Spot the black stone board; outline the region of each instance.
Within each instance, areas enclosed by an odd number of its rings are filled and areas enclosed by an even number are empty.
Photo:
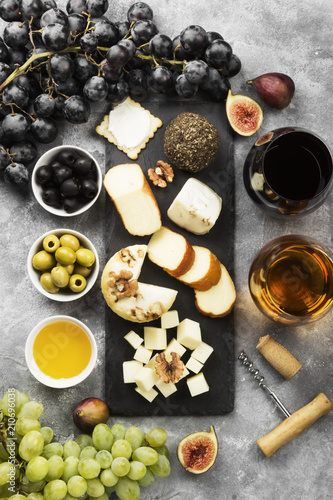
[[[124,338],[125,334],[132,329],[143,337],[144,324],[133,323],[118,317],[106,304],[106,329],[105,354],[106,358],[105,381],[106,400],[113,415],[147,416],[152,415],[216,415],[232,412],[234,404],[234,341],[233,312],[222,318],[210,318],[199,313],[195,306],[193,290],[183,284],[149,261],[147,255],[140,277],[140,281],[177,289],[178,295],[171,309],[177,309],[181,320],[189,318],[200,323],[202,332],[202,339],[213,347],[214,351],[205,364],[203,372],[210,387],[209,392],[191,398],[185,378],[177,383],[177,392],[166,398],[161,393],[150,403],[135,391],[134,384],[123,384],[122,361],[133,359],[134,349]],[[176,98],[163,99],[158,96],[140,104],[162,120],[163,125],[140,154],[137,160],[133,161],[113,145],[106,143],[106,169],[122,163],[138,163],[146,175],[148,168],[155,167],[158,160],[167,161],[163,147],[164,132],[167,125],[174,117],[183,112],[193,112],[203,115],[213,123],[218,130],[220,145],[218,154],[214,162],[205,170],[194,175],[215,190],[222,198],[222,212],[213,229],[205,235],[197,236],[175,225],[167,216],[166,212],[172,201],[191,174],[175,168],[174,181],[165,188],[156,187],[149,181],[158,203],[162,217],[162,224],[184,235],[191,244],[208,247],[226,267],[233,278],[234,252],[234,185],[233,136],[226,117],[224,103],[194,100],[186,101]],[[106,195],[105,240],[105,263],[115,252],[129,245],[148,242],[150,237],[133,237],[125,229],[111,199]],[[168,330],[168,341],[176,336],[176,328]],[[150,326],[160,326],[160,319],[149,323]],[[186,362],[190,354],[188,350],[182,359]]]

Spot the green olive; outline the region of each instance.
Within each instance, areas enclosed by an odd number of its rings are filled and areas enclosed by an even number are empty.
[[[70,264],[62,266],[66,269],[70,276],[71,275],[72,275],[74,271],[74,264]]]
[[[69,282],[69,275],[66,269],[62,266],[55,266],[51,271],[51,277],[54,284],[56,286],[60,288],[63,288],[67,286]]]
[[[80,247],[80,243],[77,237],[73,235],[69,234],[65,234],[60,237],[60,242],[61,246],[69,247],[75,251]]]
[[[84,290],[86,286],[86,279],[82,276],[78,274],[75,274],[71,276],[69,282],[69,287],[72,291],[77,293],[80,292]]]
[[[54,253],[60,245],[60,242],[58,237],[52,234],[45,237],[42,244],[45,251],[49,252],[50,253]]]
[[[92,268],[93,267],[87,267],[80,265],[76,262],[74,266],[74,270],[72,271],[76,274],[79,274],[84,277],[86,278],[87,277],[91,274]]]
[[[90,267],[94,264],[95,260],[95,256],[93,252],[90,250],[86,248],[81,248],[77,250],[76,255],[76,260],[78,264],[83,266],[86,267]]]
[[[47,272],[49,273],[43,273],[40,278],[40,281],[41,285],[44,289],[46,291],[50,293],[56,293],[59,291],[59,287],[56,286],[53,282],[51,277],[51,273]]]
[[[64,246],[61,246],[56,250],[55,255],[57,262],[64,266],[71,265],[69,264],[74,264],[76,260],[76,254],[74,250],[72,248]]]
[[[56,262],[53,254],[49,253],[44,250],[41,250],[34,255],[32,260],[32,264],[35,269],[41,271],[45,271],[49,270],[54,266],[55,266]]]

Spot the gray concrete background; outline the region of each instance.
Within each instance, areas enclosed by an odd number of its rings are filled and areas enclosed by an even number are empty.
[[[295,411],[309,402],[321,391],[333,400],[331,361],[333,353],[332,313],[317,323],[297,328],[274,324],[258,312],[250,297],[247,284],[247,273],[254,255],[268,240],[283,234],[296,233],[314,236],[332,249],[332,194],[316,212],[301,219],[275,220],[258,211],[247,195],[242,180],[242,164],[251,145],[261,134],[279,126],[300,125],[318,133],[333,148],[331,76],[333,72],[332,43],[333,8],[330,0],[263,2],[259,0],[211,0],[208,4],[194,0],[183,2],[150,0],[159,30],[173,37],[189,24],[199,24],[207,30],[219,31],[231,45],[244,64],[241,73],[231,80],[233,93],[244,93],[256,98],[254,90],[246,85],[246,80],[270,71],[286,72],[295,80],[296,92],[291,105],[283,111],[273,111],[263,106],[264,120],[261,130],[252,138],[235,137],[236,214],[235,275],[237,298],[235,309],[236,354],[244,348],[291,412]],[[104,193],[90,212],[78,218],[60,220],[43,211],[36,203],[31,195],[23,197],[1,182],[0,200],[1,242],[1,328],[0,393],[13,385],[45,405],[43,424],[52,426],[59,441],[73,437],[77,432],[72,422],[71,412],[76,402],[88,396],[103,396],[104,305],[100,300],[98,285],[81,302],[61,305],[46,299],[33,290],[26,271],[26,255],[36,237],[51,228],[66,227],[82,231],[92,239],[100,253],[103,249]],[[198,500],[214,497],[223,500],[325,500],[332,497],[332,415],[326,415],[305,433],[282,448],[270,458],[265,458],[256,445],[256,440],[281,422],[281,415],[269,398],[251,379],[242,365],[236,360],[236,395],[234,412],[225,416],[201,418],[133,418],[121,419],[127,425],[138,425],[146,429],[158,424],[168,430],[172,469],[170,478],[157,480],[153,486],[142,492],[142,499],[183,499],[189,497]],[[94,373],[80,386],[66,390],[51,390],[37,383],[29,373],[24,360],[25,339],[32,327],[43,318],[58,313],[69,314],[78,317],[90,326],[98,342],[100,355]],[[214,424],[221,447],[214,467],[203,476],[193,476],[183,470],[176,458],[177,443],[188,433],[207,429]],[[268,333],[291,350],[303,363],[303,368],[293,380],[286,381],[270,367],[256,351],[255,346],[260,336]],[[59,141],[76,144],[85,143],[88,150],[98,158],[104,168],[102,142],[89,140],[92,122],[82,126],[66,128]],[[108,14],[111,21],[124,20],[131,1],[111,1]],[[66,6],[62,0],[57,6]]]

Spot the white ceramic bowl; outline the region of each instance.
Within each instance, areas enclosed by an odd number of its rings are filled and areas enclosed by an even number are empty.
[[[52,148],[43,154],[36,163],[32,173],[31,182],[32,190],[35,197],[38,202],[44,209],[53,214],[64,217],[69,217],[81,214],[90,208],[95,203],[99,196],[102,186],[102,175],[100,167],[96,160],[90,153],[79,147],[70,145],[63,145]],[[78,210],[71,213],[66,212],[63,208],[56,208],[48,205],[43,201],[42,196],[43,191],[41,185],[37,182],[36,173],[39,167],[48,164],[55,159],[58,154],[64,150],[71,150],[81,155],[86,156],[93,160],[96,166],[97,178],[98,191],[95,197],[80,207]]]
[[[45,296],[53,300],[60,302],[68,302],[76,300],[84,296],[93,286],[98,276],[99,270],[99,260],[96,248],[88,238],[79,232],[65,228],[61,228],[46,232],[37,239],[30,248],[27,259],[27,264],[28,274],[33,284],[37,290]],[[40,282],[40,277],[43,273],[35,269],[32,264],[33,256],[39,251],[43,249],[42,244],[45,237],[52,234],[58,237],[58,238],[64,234],[70,234],[76,236],[79,240],[82,246],[92,251],[95,256],[95,262],[92,271],[86,279],[87,284],[83,291],[76,293],[68,289],[60,290],[56,293],[49,293],[43,288]]]
[[[57,315],[44,319],[34,327],[28,336],[25,347],[25,357],[27,365],[32,375],[40,382],[49,387],[58,388],[66,388],[71,387],[80,383],[88,377],[92,371],[96,363],[97,357],[97,348],[96,341],[91,331],[84,323],[73,317],[62,315]],[[38,333],[46,326],[57,321],[67,321],[81,327],[89,339],[91,347],[91,355],[89,363],[81,373],[71,378],[54,378],[42,372],[35,361],[33,353],[33,346]],[[49,346],[51,352],[61,349],[61,345],[59,343],[55,343]]]

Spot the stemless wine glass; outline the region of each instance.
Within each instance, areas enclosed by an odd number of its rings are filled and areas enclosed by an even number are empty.
[[[249,273],[249,286],[251,295],[259,310],[275,321],[294,325],[308,323],[322,318],[330,309],[333,304],[333,254],[330,250],[313,238],[306,236],[292,234],[276,238],[265,245],[254,258]]]
[[[245,161],[243,176],[246,189],[253,201],[262,209],[273,216],[282,217],[308,214],[321,205],[327,196],[332,185],[332,173],[333,169],[332,156],[329,149],[322,139],[312,132],[298,127],[286,127],[274,130],[263,135],[251,148]]]

